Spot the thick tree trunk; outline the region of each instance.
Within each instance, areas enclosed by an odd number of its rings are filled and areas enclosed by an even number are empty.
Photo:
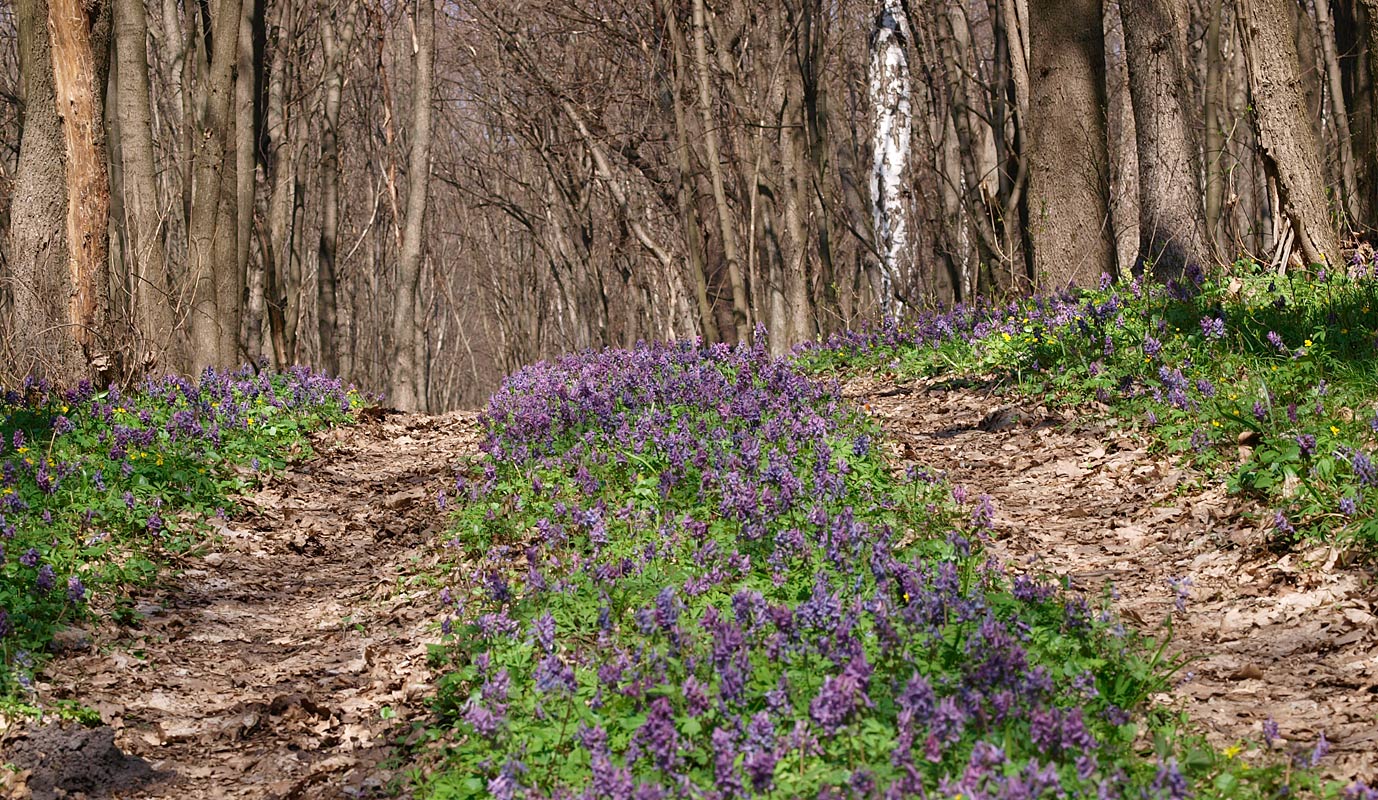
[[[424,364],[419,362],[417,345],[421,338],[419,293],[422,261],[425,254],[423,235],[429,188],[432,135],[431,108],[433,93],[433,65],[435,42],[435,17],[434,0],[418,0],[416,4],[416,32],[412,88],[412,132],[409,158],[405,224],[398,264],[398,282],[394,298],[392,335],[395,359],[391,379],[391,401],[394,406],[407,411],[424,410],[423,376]]]
[[[1160,279],[1180,278],[1187,264],[1208,261],[1210,252],[1205,229],[1193,111],[1187,59],[1186,30],[1189,15],[1184,0],[1122,0],[1130,95],[1133,103],[1139,173],[1140,242],[1135,271],[1151,269]]]
[[[66,227],[69,255],[69,272],[72,288],[67,317],[72,337],[85,354],[94,374],[101,375],[113,369],[115,356],[108,327],[110,273],[108,257],[110,198],[106,162],[103,93],[106,83],[106,72],[97,68],[95,47],[101,48],[102,56],[108,57],[108,26],[101,41],[96,41],[89,12],[82,0],[49,0],[48,26],[51,37],[55,95],[63,132],[66,155]],[[100,13],[108,22],[109,8],[102,7]]]
[[[124,172],[124,202],[126,214],[126,254],[133,296],[131,300],[141,351],[138,355],[145,365],[176,369],[182,366],[175,347],[172,287],[161,230],[162,224],[156,183],[157,165],[154,155],[148,63],[148,21],[144,0],[117,0],[115,4],[116,55],[120,81],[117,103],[121,137],[120,157]]]
[[[200,114],[193,114],[184,123],[194,129],[192,157],[192,182],[188,226],[188,265],[192,299],[191,318],[190,364],[196,373],[209,366],[229,366],[238,354],[224,350],[229,337],[226,330],[233,322],[235,340],[238,332],[236,308],[220,306],[232,296],[232,282],[237,282],[237,226],[233,176],[235,160],[233,131],[234,67],[238,58],[241,0],[219,0],[211,26],[211,51],[199,59],[205,68]]]
[[[1106,141],[1103,32],[1100,0],[1042,0],[1030,4],[1030,104],[1028,124],[1029,181],[1028,196],[1031,234],[1036,282],[1044,288],[1094,284],[1101,274],[1114,271],[1114,243],[1109,219],[1107,149]]]
[[[115,366],[106,324],[109,273],[107,260],[109,197],[105,165],[102,90],[108,65],[109,8],[101,3],[90,16],[79,2],[60,0],[50,7],[44,0],[20,0],[16,5],[20,50],[20,67],[26,110],[10,218],[10,245],[13,285],[13,348],[9,368],[18,373],[37,373],[68,383],[89,374],[99,378]]]
[[[910,73],[906,51],[911,35],[899,0],[880,0],[870,46],[869,99],[874,123],[871,189],[876,249],[880,259],[878,296],[882,317],[898,316],[904,309],[901,274],[908,268],[911,257],[907,180],[912,122]]]
[[[1300,68],[1289,3],[1284,0],[1241,0],[1241,30],[1245,38],[1241,46],[1247,60],[1249,85],[1254,110],[1253,119],[1266,172],[1276,177],[1281,210],[1289,223],[1296,247],[1305,261],[1312,264],[1339,263],[1338,234],[1331,220],[1324,190],[1318,142],[1302,92]],[[1286,261],[1285,251],[1278,260]]]

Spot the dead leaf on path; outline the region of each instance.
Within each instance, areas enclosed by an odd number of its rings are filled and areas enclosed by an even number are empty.
[[[1263,678],[1263,671],[1257,666],[1251,663],[1245,665],[1231,673],[1228,677],[1231,680],[1239,681],[1244,680],[1255,680]]]

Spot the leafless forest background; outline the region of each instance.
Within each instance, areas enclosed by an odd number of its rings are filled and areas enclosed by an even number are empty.
[[[1025,0],[663,0],[321,1],[300,0],[18,0],[0,5],[0,272],[0,332],[11,380],[62,357],[58,313],[24,311],[53,266],[42,227],[25,221],[72,193],[53,172],[21,170],[21,138],[49,134],[35,109],[37,50],[21,70],[21,49],[62,27],[35,28],[61,5],[79,7],[89,42],[109,188],[105,345],[98,373],[250,363],[317,365],[415,407],[435,410],[479,403],[513,367],[573,349],[686,337],[732,342],[764,324],[776,350],[898,310],[1026,293],[1140,268],[1150,257],[1160,221],[1186,215],[1186,260],[1228,262],[1244,252],[1273,262],[1339,260],[1338,239],[1358,245],[1376,220],[1377,143],[1367,0],[1201,0],[1029,2]],[[874,62],[882,30],[901,48],[910,75],[912,126],[902,199],[910,233],[893,275],[886,274],[873,197]],[[1301,128],[1319,162],[1311,169],[1274,138],[1277,125]],[[1267,61],[1276,55],[1300,107],[1279,103]]]

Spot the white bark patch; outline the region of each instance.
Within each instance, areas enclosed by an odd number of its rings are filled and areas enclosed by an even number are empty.
[[[877,249],[880,255],[881,290],[880,299],[882,314],[887,317],[897,315],[904,309],[894,291],[907,259],[909,238],[905,187],[912,126],[910,73],[905,48],[910,36],[906,20],[898,0],[879,0],[876,26],[871,39],[871,57],[869,75],[869,97],[874,118],[873,155],[871,190]]]

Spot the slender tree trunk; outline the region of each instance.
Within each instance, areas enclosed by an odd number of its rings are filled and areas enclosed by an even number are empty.
[[[1301,73],[1289,4],[1286,0],[1240,0],[1241,13],[1242,49],[1247,60],[1250,91],[1254,109],[1253,119],[1266,172],[1276,176],[1280,204],[1302,258],[1310,264],[1339,264],[1338,234],[1331,221],[1324,191],[1318,140],[1302,94]]]
[[[333,3],[322,3],[323,20],[321,26],[324,62],[324,81],[321,183],[322,222],[318,247],[317,313],[321,368],[332,373],[339,370],[338,346],[336,341],[338,280],[336,263],[338,247],[340,198],[339,128],[345,58],[352,42],[354,21],[352,9],[332,9]]]
[[[910,74],[906,50],[911,34],[898,0],[880,0],[870,48],[869,95],[874,124],[871,190],[876,247],[880,260],[878,296],[882,317],[894,317],[902,313],[905,305],[901,277],[910,260],[911,251],[908,200],[906,187],[912,123]]]
[[[419,294],[422,261],[425,253],[423,235],[429,188],[432,130],[431,115],[435,26],[434,0],[416,0],[416,32],[412,87],[412,133],[409,160],[405,226],[398,264],[398,283],[394,297],[392,335],[395,358],[391,383],[391,403],[404,410],[422,410],[426,403],[421,393],[424,364],[418,363],[417,348],[421,328]]]
[[[1030,107],[1030,93],[1027,6],[1022,0],[999,0],[1000,18],[1010,64],[1010,86],[1014,99],[1011,152],[1014,163],[1009,170],[1011,185],[1003,210],[1004,249],[1013,254],[1017,234],[1022,258],[1022,269],[1016,273],[1012,267],[1011,284],[1018,289],[1032,289],[1036,274],[1029,238],[1029,225],[1027,196],[1028,170],[1027,135]]]
[[[1357,174],[1347,105],[1336,42],[1334,20],[1331,14],[1329,0],[1308,0],[1315,15],[1321,53],[1325,68],[1325,84],[1330,100],[1339,152],[1340,180],[1338,208],[1344,212],[1344,225],[1349,226],[1355,225],[1359,219],[1359,203]]]
[[[1205,57],[1206,65],[1203,90],[1204,134],[1203,158],[1205,195],[1204,202],[1207,240],[1218,261],[1227,260],[1228,256],[1223,245],[1222,221],[1225,178],[1222,166],[1225,155],[1224,111],[1226,102],[1221,34],[1221,19],[1223,12],[1220,2],[1210,2],[1207,9],[1208,17],[1205,37]]]
[[[228,354],[228,364],[240,363],[240,342],[248,343],[248,337],[242,334],[246,290],[249,284],[249,263],[253,232],[256,187],[257,144],[259,140],[263,117],[260,105],[259,78],[262,62],[261,48],[255,38],[255,31],[260,30],[266,0],[242,0],[238,41],[238,63],[235,84],[235,167],[234,200],[236,228],[235,235],[234,273],[232,281],[221,294],[230,309],[222,328],[222,352]],[[255,347],[249,354],[250,358],[258,356]]]
[[[157,166],[154,155],[148,63],[148,23],[144,0],[117,0],[115,4],[115,36],[120,85],[117,101],[121,136],[120,156],[124,171],[124,200],[126,212],[126,254],[130,268],[132,292],[131,305],[134,311],[142,362],[149,367],[180,368],[182,364],[175,348],[173,295],[164,246],[156,180]]]
[[[1101,274],[1114,271],[1114,242],[1109,220],[1104,71],[1101,0],[1041,0],[1030,4],[1030,104],[1028,126],[1030,230],[1037,284],[1046,288],[1093,284]]]
[[[238,331],[234,308],[220,306],[230,298],[237,275],[237,227],[232,179],[235,164],[233,131],[234,69],[238,56],[241,0],[219,0],[210,28],[212,52],[204,54],[203,114],[189,116],[184,125],[195,130],[193,140],[191,201],[188,228],[188,264],[192,298],[190,359],[193,370],[199,372],[209,366],[228,366],[236,355],[223,349],[230,338],[222,331],[233,321],[236,340]],[[224,202],[228,190],[230,202]]]
[[[723,252],[727,267],[732,294],[733,324],[738,341],[747,341],[750,335],[750,307],[747,288],[740,259],[736,232],[726,194],[721,164],[717,126],[713,118],[710,78],[706,39],[706,12],[703,0],[693,0],[692,21],[694,48],[694,60],[698,89],[699,110],[702,119],[705,155],[718,217]]]
[[[670,90],[676,140],[677,167],[676,198],[685,244],[688,268],[693,286],[699,329],[706,343],[714,344],[722,339],[708,292],[709,284],[705,246],[695,194],[698,173],[693,168],[687,113],[680,89],[687,82],[684,76],[684,63],[687,49],[673,8],[664,0],[660,4],[673,50],[672,55],[673,83]]]
[[[1206,238],[1198,162],[1186,45],[1186,29],[1189,13],[1183,0],[1120,0],[1125,32],[1130,94],[1133,103],[1139,173],[1140,241],[1135,272],[1150,266],[1159,279],[1180,278],[1187,264],[1206,261],[1210,254]]]

